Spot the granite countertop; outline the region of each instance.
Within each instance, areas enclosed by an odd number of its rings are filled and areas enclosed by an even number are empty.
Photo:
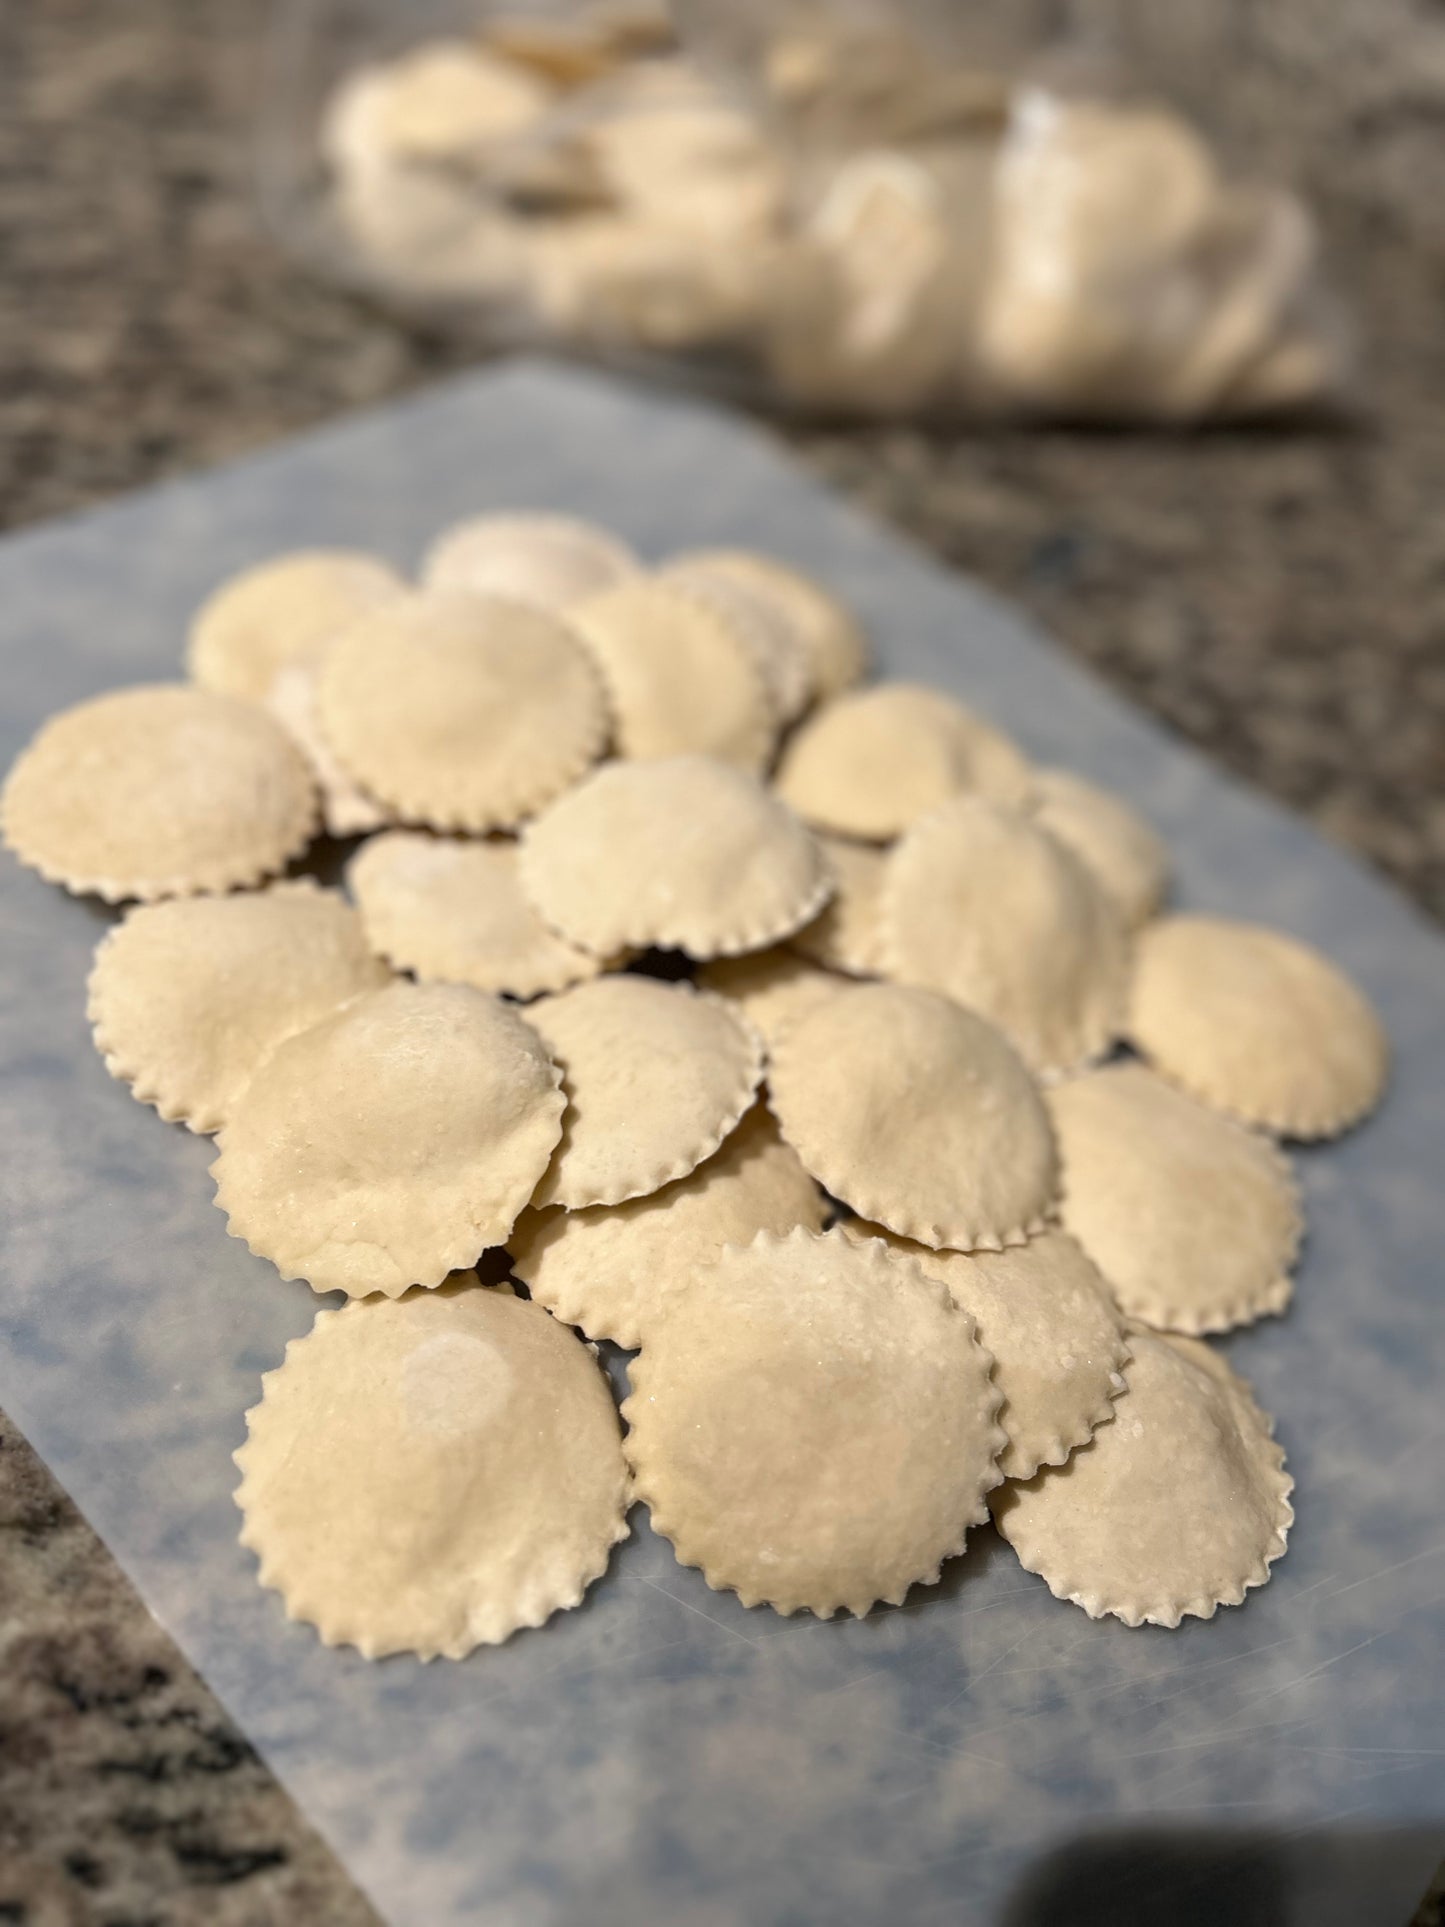
[[[1281,0],[1265,13],[1240,0],[1209,0],[1214,44],[1230,39],[1230,112],[1259,164],[1304,186],[1322,212],[1334,275],[1361,321],[1364,375],[1359,406],[1344,423],[1286,434],[1215,432],[1183,445],[1142,434],[992,432],[945,441],[907,430],[795,435],[799,452],[838,485],[1023,604],[1118,687],[1388,871],[1431,914],[1445,916],[1445,274],[1445,207],[1437,188],[1445,112],[1445,18],[1433,0]],[[49,0],[0,15],[0,526],[11,527],[233,455],[463,365],[470,351],[313,284],[262,232],[251,207],[248,151],[258,83],[256,0]],[[13,1426],[0,1417],[0,1920],[69,1924],[360,1922],[375,1918],[157,1625]],[[1178,1],[1180,41],[1206,0]]]

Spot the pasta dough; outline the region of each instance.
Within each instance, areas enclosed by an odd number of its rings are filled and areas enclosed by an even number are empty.
[[[539,1307],[463,1278],[435,1291],[361,1302],[318,1314],[310,1334],[288,1346],[284,1364],[263,1376],[261,1402],[247,1414],[248,1437],[234,1457],[243,1474],[235,1497],[245,1519],[240,1541],[258,1555],[262,1583],[281,1592],[288,1617],[312,1623],[325,1645],[352,1644],[369,1660],[400,1652],[455,1659],[578,1604],[623,1536],[630,1495],[615,1406],[589,1349]]]

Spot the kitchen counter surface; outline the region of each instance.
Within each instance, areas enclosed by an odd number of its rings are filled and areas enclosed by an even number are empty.
[[[1263,164],[1303,185],[1321,208],[1334,276],[1360,316],[1365,381],[1348,421],[1289,434],[1214,432],[1186,445],[1138,434],[998,433],[940,441],[906,430],[795,435],[799,453],[839,486],[1024,605],[1119,688],[1391,873],[1428,911],[1445,916],[1445,223],[1437,185],[1445,111],[1445,18],[1426,0],[1288,0],[1256,24],[1240,0],[1234,112]],[[33,0],[0,16],[0,520],[8,528],[236,454],[462,365],[466,351],[316,285],[274,248],[252,213],[248,146],[257,89],[257,6],[244,0]],[[14,1429],[0,1416],[0,1920],[53,1924],[368,1922],[372,1915]]]

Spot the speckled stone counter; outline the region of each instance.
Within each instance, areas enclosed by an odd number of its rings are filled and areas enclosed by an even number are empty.
[[[27,1927],[69,1927],[94,1921],[117,1927],[206,1920],[218,1927],[255,1927],[272,1921],[367,1927],[376,1918],[140,1601],[117,1566],[15,1429],[0,1418],[0,1919]]]
[[[1360,410],[1344,424],[1279,437],[1221,432],[1184,445],[1140,435],[999,433],[944,442],[904,431],[798,437],[800,451],[840,486],[1027,606],[1122,689],[1383,866],[1437,914],[1445,913],[1445,403],[1445,217],[1436,188],[1445,87],[1445,23],[1427,0],[1291,0],[1246,26],[1243,4],[1232,110],[1255,131],[1257,152],[1314,194],[1325,216],[1337,277],[1361,315],[1366,375]],[[467,350],[398,325],[314,284],[275,251],[252,215],[247,172],[259,8],[249,0],[35,0],[0,11],[0,515],[8,527],[237,453],[460,364]],[[14,1430],[0,1419],[0,1919],[32,1923],[361,1922],[373,1917]]]

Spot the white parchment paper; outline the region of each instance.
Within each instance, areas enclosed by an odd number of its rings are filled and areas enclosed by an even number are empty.
[[[1445,1283],[1445,946],[1393,893],[1307,829],[1237,787],[1110,696],[1010,611],[834,502],[749,427],[586,376],[523,366],[455,383],[222,471],[0,544],[0,757],[6,764],[46,713],[107,686],[175,674],[189,610],[228,571],[289,546],[365,544],[408,566],[448,520],[489,508],[539,506],[596,515],[653,555],[696,544],[754,543],[823,573],[869,620],[882,668],[956,689],[1043,758],[1067,762],[1127,792],[1172,841],[1183,903],[1268,919],[1322,945],[1358,977],[1385,1012],[1398,1056],[1397,1080],[1379,1118],[1349,1140],[1300,1158],[1310,1231],[1295,1310],[1228,1345],[1278,1421],[1299,1485],[1292,1548],[1267,1589],[1208,1624],[1130,1631],[1057,1603],[987,1531],[933,1590],[857,1624],[783,1620],[712,1593],[646,1530],[645,1515],[584,1608],[462,1665],[366,1664],[287,1622],[237,1543],[231,1458],[261,1374],[312,1320],[314,1297],[227,1238],[206,1173],[212,1147],[160,1122],[107,1077],[83,1022],[84,976],[110,915],[0,861],[0,1200],[0,1399],[50,1462],[163,1620],[389,1919],[418,1926],[560,1927],[1088,1920],[1087,1890],[1153,1894],[1157,1919],[1185,1920],[1205,1861],[1237,1864],[1269,1921],[1403,1920],[1445,1837]],[[1078,1897],[1075,1913],[1032,1912],[1052,1881]]]

